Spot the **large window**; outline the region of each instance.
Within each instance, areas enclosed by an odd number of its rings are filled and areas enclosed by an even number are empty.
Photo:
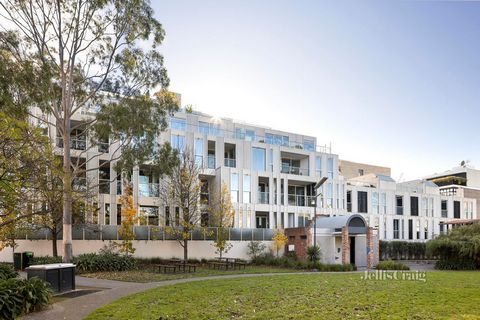
[[[418,216],[419,212],[418,203],[418,197],[416,197],[412,196],[411,198],[410,196],[410,212],[412,216]]]
[[[285,146],[289,146],[289,137],[287,136],[278,135],[269,133],[266,133],[265,136],[265,142],[268,144],[281,145]]]
[[[399,221],[398,219],[394,219],[393,222],[393,238],[395,239],[399,239]]]
[[[408,238],[409,240],[413,240],[413,221],[414,220],[410,219],[408,221]]]
[[[261,148],[252,147],[252,170],[257,171],[266,171],[266,168],[265,149]]]
[[[140,206],[141,225],[158,226],[159,224],[159,220],[158,207],[148,206]]]
[[[443,218],[447,218],[448,216],[447,200],[441,200],[441,217]]]
[[[396,199],[396,214],[399,215],[403,215],[403,196],[398,196],[397,194]]]
[[[333,179],[334,169],[334,159],[332,158],[328,158],[327,162],[327,166],[328,178]]]
[[[249,141],[255,141],[255,131],[250,129],[240,128],[236,128],[235,131],[235,138],[238,139]]]
[[[454,201],[454,218],[456,219],[460,219],[461,215],[460,210],[460,201]]]
[[[195,141],[194,146],[195,158],[195,162],[198,167],[203,168],[203,139],[199,138],[196,138]]]
[[[352,212],[352,191],[348,190],[350,191],[347,191],[346,196],[347,208],[347,212]]]
[[[180,152],[183,152],[185,147],[185,136],[179,135],[173,135],[172,133],[171,138],[171,143],[172,147]]]
[[[238,197],[239,187],[238,174],[236,173],[231,173],[230,189],[231,197],[231,201],[236,203],[237,201],[238,203]]]
[[[377,192],[372,192],[372,201],[373,213],[379,214],[379,193]]]
[[[322,160],[321,156],[316,156],[315,163],[316,175],[318,176],[322,176]]]
[[[326,186],[326,199],[327,203],[326,204],[327,208],[332,208],[333,206],[333,187],[332,183],[327,183]]]
[[[368,207],[367,192],[363,191],[358,191],[358,212],[363,213],[367,213],[368,211]]]
[[[110,223],[110,204],[106,203],[108,204],[105,204],[105,208],[104,217],[105,217],[104,222],[105,225],[109,225]]]
[[[251,180],[250,175],[244,174],[243,177],[243,203],[251,203]]]
[[[171,118],[170,121],[170,128],[174,130],[185,131],[186,131],[186,120],[184,119],[175,118]]]
[[[386,206],[387,208],[386,201],[386,193],[380,193],[380,213],[382,214],[386,214]]]
[[[315,145],[313,140],[308,139],[304,139],[303,144],[303,148],[308,151],[314,151],[315,149]]]

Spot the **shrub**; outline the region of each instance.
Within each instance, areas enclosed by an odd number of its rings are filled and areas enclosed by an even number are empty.
[[[416,259],[424,259],[428,257],[425,243],[419,242],[395,241],[385,241],[379,240],[379,254],[381,260],[396,259],[405,259],[409,260]]]
[[[5,264],[0,264],[0,280],[5,280],[17,277],[18,275],[16,271],[14,270],[13,266]]]
[[[136,261],[133,257],[129,256],[125,256],[114,253],[107,253],[103,252],[99,254],[94,253],[84,254],[74,257],[73,261],[76,265],[76,269],[79,273],[86,272],[118,271],[124,271],[134,269],[136,266]]]
[[[45,282],[38,278],[25,279],[17,278],[11,278],[7,280],[0,281],[0,319],[14,319],[22,315],[30,312],[39,310],[49,304],[51,295],[51,293]]]
[[[407,266],[401,263],[390,260],[385,260],[387,261],[382,261],[377,264],[376,269],[381,270],[409,270],[411,269]]]
[[[257,241],[250,241],[247,246],[248,250],[247,253],[250,257],[252,260],[256,258],[265,252],[266,246],[263,242]]]
[[[320,247],[317,245],[312,245],[314,246],[309,246],[306,253],[309,261],[314,261],[312,262],[318,261],[320,260],[321,254]]]
[[[303,270],[310,270],[315,269],[319,271],[352,271],[357,270],[355,266],[349,264],[345,265],[341,264],[322,264],[318,262],[312,261],[297,261],[287,256],[276,258],[272,253],[266,253],[252,259],[251,263],[256,265],[275,266],[280,267],[293,268]]]
[[[438,260],[435,265],[436,270],[437,269],[444,270],[474,270],[477,268],[475,262],[471,260]]]
[[[34,257],[29,260],[29,264],[32,265],[39,265],[48,264],[61,263],[62,261],[62,257],[60,256],[55,257],[51,256],[44,256],[42,257]]]

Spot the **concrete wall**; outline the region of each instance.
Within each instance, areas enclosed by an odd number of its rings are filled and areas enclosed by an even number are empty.
[[[183,258],[183,249],[177,241],[134,241],[133,244],[136,249],[134,256],[141,258],[150,258],[154,257],[167,258]],[[17,240],[19,245],[15,250],[16,252],[29,251],[33,251],[35,256],[52,256],[51,241],[43,240]],[[215,252],[212,241],[189,241],[189,258],[199,259],[204,258],[210,259],[218,256]],[[109,243],[109,241],[93,240],[73,240],[73,245],[74,255],[98,252],[101,248]],[[228,257],[247,259],[251,258],[247,255],[249,241],[229,241],[233,246],[228,253],[223,256]],[[13,252],[10,247],[0,251],[0,262],[13,262]],[[267,247],[266,251],[271,250],[272,246],[272,241],[265,241],[263,242]],[[58,241],[58,248],[61,253],[61,241]]]

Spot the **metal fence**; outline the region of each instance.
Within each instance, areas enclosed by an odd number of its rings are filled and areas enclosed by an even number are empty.
[[[72,229],[72,240],[123,240],[118,232],[120,227],[115,225],[88,225],[82,226],[74,225]],[[271,241],[275,230],[262,228],[227,228],[228,236],[227,241]],[[176,240],[175,236],[172,232],[168,232],[167,229],[176,229],[174,228],[164,228],[152,226],[134,226],[133,230],[135,236],[135,240],[156,241]],[[197,241],[215,240],[218,235],[218,228],[212,227],[206,228],[199,228],[190,232],[190,240]],[[17,236],[17,240],[51,240],[52,237],[48,229],[40,229]],[[62,235],[59,235],[58,240],[62,240]]]

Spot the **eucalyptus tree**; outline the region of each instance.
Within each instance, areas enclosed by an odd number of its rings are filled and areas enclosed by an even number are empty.
[[[155,156],[157,135],[167,127],[167,116],[178,109],[178,102],[175,95],[167,91],[169,83],[163,57],[157,49],[166,34],[155,16],[148,0],[0,0],[0,25],[13,31],[5,32],[0,37],[0,47],[9,53],[7,57],[11,63],[19,68],[20,74],[31,74],[30,80],[24,78],[32,104],[28,105],[18,103],[17,107],[22,109],[38,122],[55,128],[62,143],[63,187],[63,260],[68,263],[72,257],[72,178],[89,170],[97,170],[91,166],[100,153],[84,158],[89,148],[96,148],[99,141],[107,139],[111,150],[109,160],[114,164],[117,172],[124,171]],[[90,143],[85,149],[72,155],[71,144],[75,135],[88,135]],[[95,115],[91,117],[86,116],[92,109]],[[78,159],[86,159],[81,165]]]

